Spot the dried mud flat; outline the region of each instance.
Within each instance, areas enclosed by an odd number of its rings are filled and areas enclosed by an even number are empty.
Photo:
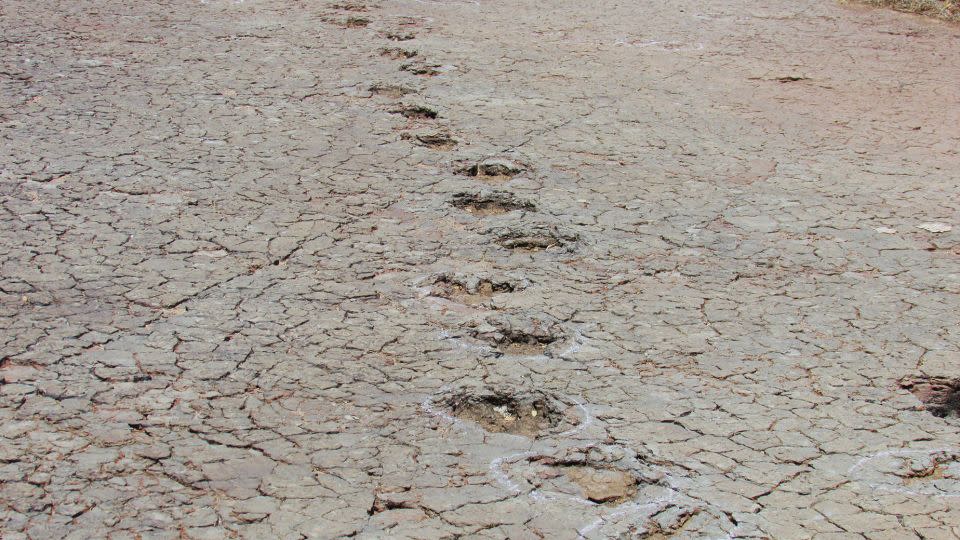
[[[491,2],[484,0],[70,2],[10,0],[0,10],[4,54],[0,60],[0,220],[0,537],[15,538],[952,538],[960,535],[960,154],[960,28],[931,20],[827,2]]]

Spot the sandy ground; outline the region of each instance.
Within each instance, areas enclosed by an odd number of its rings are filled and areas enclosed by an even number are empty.
[[[956,538],[960,533],[960,391],[951,379],[960,376],[960,28],[914,16],[818,1],[365,0],[349,3],[286,0],[64,1],[5,0],[0,8],[0,188],[2,199],[0,250],[0,523],[3,538],[158,538]]]

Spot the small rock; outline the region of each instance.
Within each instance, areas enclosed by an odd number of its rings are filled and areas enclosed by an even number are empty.
[[[632,496],[636,491],[636,479],[631,475],[623,471],[600,469],[589,467],[572,467],[567,472],[567,476],[582,489],[586,499],[597,503],[601,503],[623,499]]]

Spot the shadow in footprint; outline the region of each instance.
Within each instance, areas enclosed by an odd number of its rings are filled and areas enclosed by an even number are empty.
[[[455,194],[450,201],[450,205],[464,210],[472,215],[481,217],[504,214],[515,210],[536,211],[536,206],[531,202],[517,198],[513,194],[503,191],[494,191],[486,193],[469,193],[463,192]]]

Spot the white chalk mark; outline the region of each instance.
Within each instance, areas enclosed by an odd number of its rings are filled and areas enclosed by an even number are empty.
[[[569,399],[574,402],[575,406],[580,410],[581,416],[581,420],[579,424],[573,428],[557,435],[559,437],[568,438],[583,431],[594,422],[594,418],[588,409],[579,398],[570,397]]]
[[[547,492],[537,489],[530,490],[528,496],[535,504],[557,501],[561,501],[590,508],[600,513],[596,519],[579,529],[578,534],[580,538],[609,522],[623,518],[634,520],[649,518],[653,513],[674,503],[678,498],[678,491],[672,487],[672,482],[668,482],[669,487],[663,486],[667,491],[666,495],[645,501],[628,501],[606,511],[606,507],[588,499],[567,494]],[[489,463],[489,474],[500,486],[516,495],[520,495],[523,491],[504,469],[506,465],[520,461],[528,461],[535,456],[549,456],[549,454],[530,451],[526,451],[496,458]],[[595,445],[587,445],[583,450],[592,449]],[[665,474],[665,479],[670,475]]]
[[[520,494],[522,491],[518,484],[511,480],[503,469],[503,463],[528,458],[536,455],[536,452],[528,451],[500,457],[491,461],[489,465],[489,470],[490,474],[503,488],[516,494]]]
[[[885,491],[907,495],[920,496],[936,498],[960,498],[960,471],[952,475],[948,480],[956,484],[955,490],[945,490],[943,481],[938,482],[938,486],[925,489],[909,488],[904,483],[903,477],[890,472],[880,470],[874,471],[881,479],[871,479],[866,477],[867,464],[885,458],[907,458],[911,456],[929,456],[935,465],[943,464],[949,461],[948,469],[960,469],[960,465],[956,461],[960,456],[960,449],[952,448],[937,448],[933,449],[903,449],[884,451],[863,457],[847,470],[847,476],[876,490]]]
[[[606,515],[602,515],[586,526],[578,529],[578,538],[585,538],[587,534],[611,521],[622,517],[633,516],[639,516],[644,509],[653,507],[654,512],[642,512],[642,515],[647,518],[651,516],[657,510],[668,506],[677,499],[676,492],[670,490],[669,495],[657,498],[651,501],[645,503],[633,502],[625,503],[616,507],[613,511]]]

